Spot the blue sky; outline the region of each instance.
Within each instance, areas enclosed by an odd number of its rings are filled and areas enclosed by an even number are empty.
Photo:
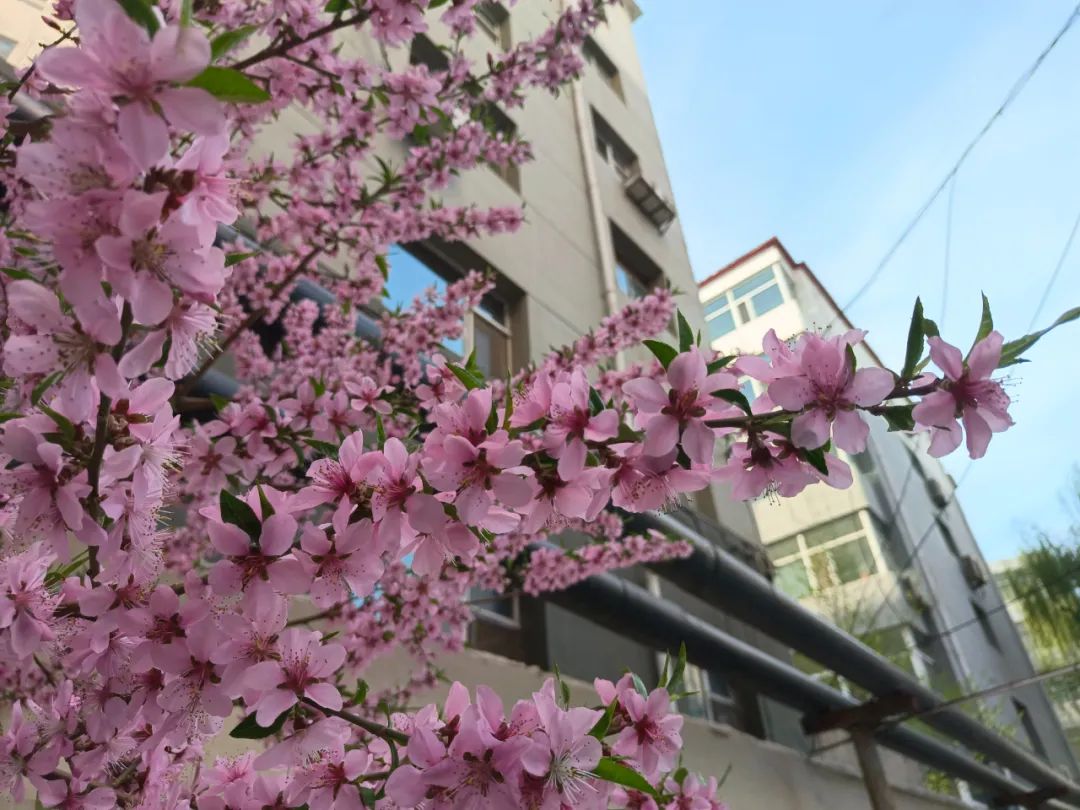
[[[1069,17],[1075,0],[1018,3],[1005,0],[802,2],[751,3],[734,0],[639,0],[645,15],[635,24],[638,46],[695,273],[698,279],[775,234],[797,259],[806,262],[841,303],[850,299],[1019,77]],[[943,335],[967,349],[978,322],[980,289],[991,298],[997,327],[1010,339],[1025,333],[1080,207],[1080,21],[1060,42],[1014,104],[970,156],[956,179],[948,295],[943,297],[947,195],[942,195],[875,284],[848,313],[886,362],[900,363],[911,304],[921,294],[929,316],[939,319],[945,306]],[[1070,518],[1062,499],[1080,455],[1080,324],[1050,334],[1028,354],[1033,363],[1015,368],[1008,381],[1017,426],[993,440],[987,457],[975,464],[960,488],[960,500],[989,560],[1010,556],[1029,542],[1032,526],[1060,531]],[[1080,301],[1080,236],[1038,321],[1041,326]],[[956,478],[968,462],[958,454],[945,463]]]

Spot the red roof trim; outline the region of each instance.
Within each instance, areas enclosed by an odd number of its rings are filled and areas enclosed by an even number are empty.
[[[736,267],[741,265],[771,248],[776,248],[792,271],[802,271],[812,283],[849,330],[855,328],[829,292],[822,284],[810,268],[803,262],[795,262],[786,248],[780,241],[778,237],[774,236],[768,240],[724,266],[699,283],[699,289],[705,285],[715,280]],[[883,368],[888,368],[881,361],[870,345],[864,342],[866,348],[877,364]]]

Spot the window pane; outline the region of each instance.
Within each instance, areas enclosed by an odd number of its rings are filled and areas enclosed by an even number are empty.
[[[728,298],[726,293],[708,300],[704,307],[705,316],[707,317],[715,313],[728,307]]]
[[[783,303],[783,298],[779,286],[775,284],[754,295],[751,300],[755,314],[760,316],[775,308]]]
[[[386,307],[391,310],[410,307],[418,296],[422,298],[431,287],[438,293],[444,292],[448,282],[438,273],[414,255],[398,245],[392,245],[387,253],[389,275],[385,286],[386,296],[383,300]],[[462,339],[445,340],[443,346],[458,357],[464,356],[464,345]]]
[[[876,572],[876,566],[866,538],[858,538],[857,540],[829,549],[827,553],[831,556],[839,582],[845,583],[854,581],[870,575]]]
[[[13,52],[16,42],[8,37],[0,36],[0,59],[6,59]]]
[[[810,557],[811,566],[818,590],[824,590],[840,584],[837,580],[833,573],[828,554],[824,552],[820,552]]]
[[[802,562],[798,560],[777,568],[774,583],[776,587],[789,596],[796,599],[808,596],[811,592],[809,580],[806,568]]]
[[[631,298],[637,298],[642,297],[648,293],[648,286],[631,271],[622,265],[617,263],[616,268],[616,279],[619,289],[627,296]]]
[[[707,322],[708,334],[711,339],[717,338],[732,332],[736,327],[733,315],[730,311],[725,311]]]
[[[861,522],[857,513],[825,523],[803,533],[808,547],[815,547],[827,542],[862,530]]]
[[[480,316],[473,316],[473,339],[476,361],[478,366],[487,379],[499,379],[504,377],[509,370],[509,362],[508,339],[504,334]]]
[[[732,292],[735,298],[740,298],[750,293],[774,279],[774,271],[772,265],[764,270],[759,272],[733,287]]]
[[[774,561],[789,556],[798,552],[798,543],[796,537],[789,537],[774,543],[767,544],[767,552],[769,557]]]

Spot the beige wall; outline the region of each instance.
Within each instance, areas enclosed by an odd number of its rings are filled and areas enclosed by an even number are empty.
[[[58,33],[41,22],[41,16],[50,14],[51,4],[45,0],[0,0],[0,37],[16,42],[13,50],[4,61],[16,67],[21,67],[27,65],[43,44],[51,43],[59,37]]]

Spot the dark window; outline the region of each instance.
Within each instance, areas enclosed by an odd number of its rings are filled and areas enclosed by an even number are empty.
[[[498,45],[504,49],[509,49],[512,44],[510,32],[509,12],[501,3],[490,0],[486,0],[477,4],[475,11],[479,28],[483,31]]]
[[[449,70],[449,58],[446,53],[437,46],[434,42],[424,35],[418,35],[413,38],[410,48],[410,64],[415,65],[423,64],[433,73]]]
[[[517,132],[517,125],[507,114],[494,104],[488,102],[483,109],[483,118],[485,125],[489,131],[494,133],[507,142],[511,142],[515,139]],[[491,169],[516,191],[520,191],[520,170],[516,164],[509,163],[504,165],[488,164]]]
[[[648,294],[664,278],[661,269],[621,229],[612,223],[611,227],[615,258],[615,272],[617,285],[622,293],[629,298],[637,298]]]
[[[980,605],[973,601],[971,603],[977,621],[988,643],[996,649],[1000,650],[1000,642],[991,622],[990,616]]]
[[[617,174],[624,180],[638,173],[638,160],[636,154],[604,119],[593,110],[593,117],[594,131],[597,151],[603,160],[613,167]]]
[[[624,98],[618,69],[615,65],[592,38],[587,38],[584,44],[582,53],[586,61],[595,67],[605,82],[619,97]]]
[[[952,554],[957,557],[962,556],[955,539],[951,531],[945,521],[939,515],[936,519],[936,523],[940,533],[946,545]]]

